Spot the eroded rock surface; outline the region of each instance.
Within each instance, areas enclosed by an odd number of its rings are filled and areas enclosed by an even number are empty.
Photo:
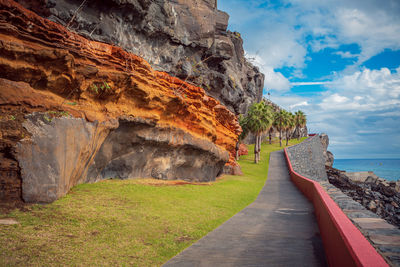
[[[245,113],[251,103],[261,100],[264,81],[264,75],[245,59],[242,40],[239,33],[227,31],[229,15],[217,9],[217,0],[186,0],[170,1],[148,0],[129,0],[125,1],[115,0],[96,1],[66,0],[49,1],[35,0],[18,0],[21,4],[30,9],[55,22],[68,26],[72,30],[78,32],[91,39],[104,42],[122,47],[144,58],[157,70],[163,71],[186,80],[205,89],[207,94],[217,99],[235,113]],[[78,8],[84,3],[81,9]]]
[[[42,202],[51,202],[66,194],[72,186],[81,183],[89,182],[86,178],[88,168],[92,163],[94,157],[111,129],[116,128],[117,124],[108,121],[101,123],[97,121],[93,122],[88,122],[84,119],[80,118],[64,117],[52,117],[44,113],[34,113],[31,115],[26,115],[26,121],[22,124],[32,136],[29,138],[25,138],[17,144],[16,154],[21,169],[22,185],[22,197],[24,201],[33,203]]]
[[[145,60],[118,47],[90,40],[72,32],[60,25],[40,17],[12,1],[0,0],[0,121],[2,126],[0,143],[1,169],[1,190],[13,190],[29,202],[49,202],[63,195],[75,184],[107,178],[113,175],[123,178],[150,176],[162,179],[179,179],[200,181],[213,180],[223,169],[226,162],[233,168],[239,167],[234,159],[237,137],[241,129],[234,114],[218,101],[206,94],[204,90],[162,72],[154,71]],[[143,144],[144,159],[148,160],[139,164],[138,157],[142,148]],[[7,199],[11,195],[2,191],[0,195]],[[108,151],[115,145],[120,151]],[[12,172],[14,176],[6,178]]]
[[[95,181],[108,178],[118,178],[123,179],[141,177],[149,177],[166,180],[178,179],[192,181],[208,181],[212,180],[219,175],[224,165],[229,159],[229,154],[212,143],[208,142],[203,139],[197,138],[179,129],[172,127],[162,127],[158,126],[153,122],[141,119],[135,119],[125,118],[120,120],[119,127],[110,134],[102,145],[100,150],[96,155],[94,159],[94,164],[89,168],[88,181]]]

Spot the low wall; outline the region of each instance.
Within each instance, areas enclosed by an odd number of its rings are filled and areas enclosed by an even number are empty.
[[[285,155],[288,165],[291,179],[303,193],[313,204],[315,209],[315,213],[320,230],[329,266],[388,266],[384,259],[378,253],[375,249],[354,225],[331,198],[318,182],[305,177],[294,170],[291,162],[291,158],[287,149],[285,149]],[[303,149],[320,139],[318,136],[306,140],[306,142],[290,148],[292,150],[298,151],[300,145]]]

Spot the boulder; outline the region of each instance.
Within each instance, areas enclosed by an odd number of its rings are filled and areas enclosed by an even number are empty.
[[[331,167],[333,166],[334,158],[334,154],[327,150],[327,149],[329,145],[329,138],[327,134],[323,133],[322,134],[318,136],[320,136],[320,140],[323,148],[323,156],[325,160],[325,166]]]

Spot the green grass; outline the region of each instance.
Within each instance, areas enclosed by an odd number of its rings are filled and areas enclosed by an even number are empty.
[[[162,264],[254,201],[266,181],[269,153],[281,148],[276,144],[271,145],[263,144],[260,163],[256,165],[253,161],[252,147],[249,147],[249,155],[241,158],[240,162],[244,176],[225,176],[215,182],[204,185],[154,186],[154,180],[109,180],[91,184],[85,184],[74,187],[68,195],[49,205],[31,205],[28,212],[16,210],[0,216],[14,218],[21,224],[9,226],[0,225],[0,266],[35,265],[39,266],[56,265],[92,266],[97,265],[110,265],[157,266]],[[296,139],[291,144],[298,143]]]

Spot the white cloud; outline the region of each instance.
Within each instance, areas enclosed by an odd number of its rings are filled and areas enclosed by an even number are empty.
[[[335,52],[335,54],[341,56],[343,58],[354,58],[360,56],[357,54],[353,54],[348,51],[345,52],[341,51],[337,51],[339,52]]]
[[[286,96],[276,95],[272,94],[270,98],[271,98],[271,102],[272,101],[285,109],[289,111],[296,111],[298,108],[303,109],[309,106],[310,106],[310,99],[305,97],[293,96]]]
[[[292,110],[295,108],[300,107],[304,107],[309,105],[307,101],[302,101],[304,102],[297,103],[289,106],[289,109]]]
[[[330,90],[321,96],[313,107],[306,110],[312,119],[309,124],[317,132],[327,131],[331,138],[331,147],[334,153],[341,157],[349,157],[353,152],[353,157],[377,157],[392,157],[399,152],[394,148],[400,143],[399,139],[400,123],[400,68],[397,68],[395,72],[390,72],[386,67],[379,70],[364,69],[349,75],[345,75],[337,76],[333,82],[326,85]],[[385,146],[385,150],[381,149]]]
[[[375,70],[365,69],[361,71],[358,71],[350,75],[344,75],[337,78],[332,84],[327,84],[328,88],[344,92],[356,101],[357,101],[361,104],[366,103],[376,104],[381,102],[385,102],[388,104],[400,97],[400,69],[398,68],[392,73],[388,68],[383,68],[379,70]],[[398,101],[394,101],[395,104]]]
[[[268,90],[286,91],[290,89],[291,87],[289,80],[280,73],[279,72],[275,72],[272,68],[264,67],[263,66],[262,70],[265,75],[264,87]]]
[[[291,82],[291,85],[294,86],[301,86],[316,85],[323,85],[331,83],[330,81],[324,81],[322,82]]]
[[[291,85],[288,79],[281,74],[280,72],[275,72],[273,68],[267,65],[263,58],[259,55],[257,54],[255,55],[247,53],[246,52],[247,58],[251,59],[252,63],[260,68],[261,72],[265,74],[264,86],[266,90],[287,91],[291,88]]]

